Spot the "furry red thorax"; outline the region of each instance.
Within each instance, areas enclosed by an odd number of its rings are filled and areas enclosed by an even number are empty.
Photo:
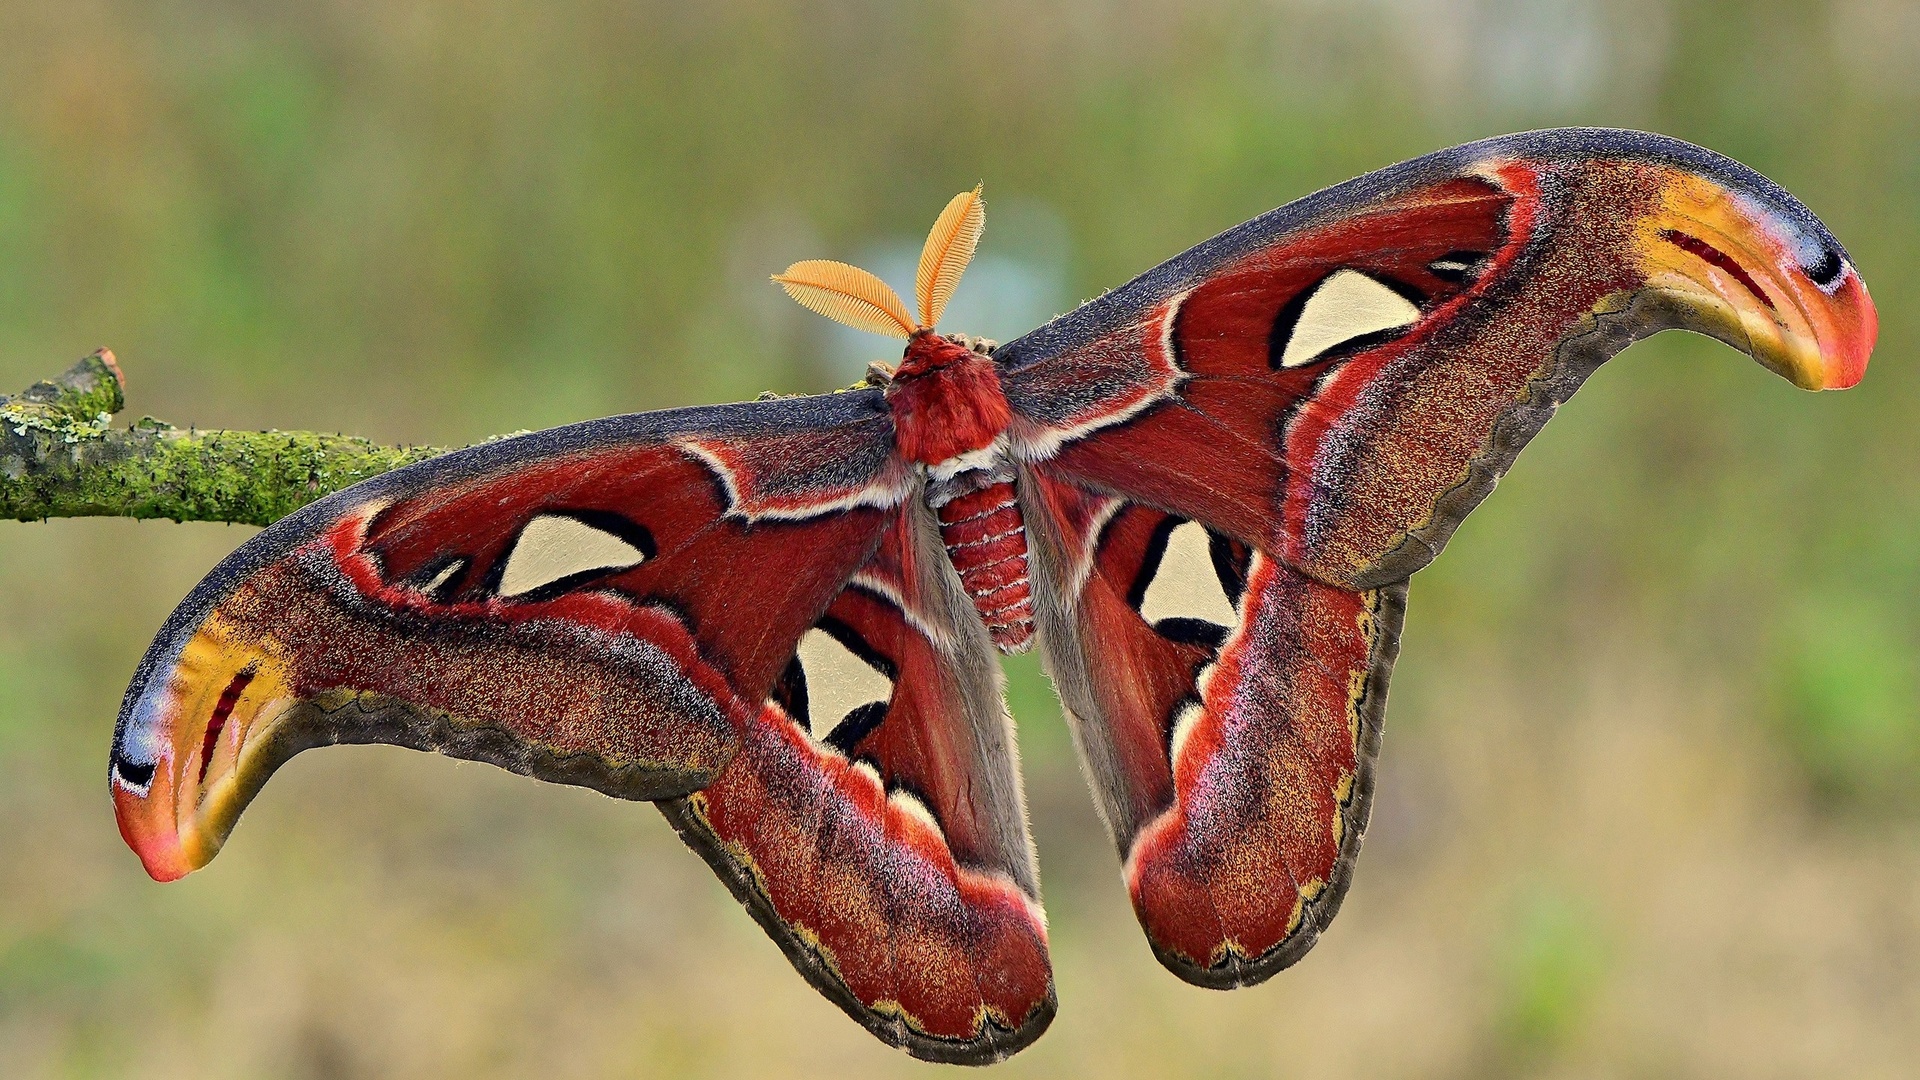
[[[895,422],[897,447],[904,457],[931,466],[991,445],[1008,426],[1012,417],[991,358],[927,330],[911,337],[903,360],[886,391]]]

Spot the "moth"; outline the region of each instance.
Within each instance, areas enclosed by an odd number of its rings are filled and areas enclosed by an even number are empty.
[[[1321,191],[1234,228],[1002,346],[934,331],[985,226],[980,190],[957,196],[938,218],[918,269],[915,310],[871,274],[836,262],[800,262],[775,279],[803,304],[852,326],[906,339],[901,362],[842,392],[614,417],[496,441],[397,470],[317,501],[253,537],[220,563],[166,622],[132,678],[114,736],[109,779],[122,834],[159,881],[205,866],[275,768],[310,746],[378,742],[428,750],[657,805],[811,983],[881,1040],[932,1061],[990,1063],[1033,1042],[1056,1012],[1045,920],[997,654],[1041,647],[1152,952],[1179,978],[1215,989],[1257,984],[1305,955],[1339,908],[1362,840],[1410,576],[1427,564],[1533,435],[1597,366],[1636,339],[1673,327],[1718,337],[1804,389],[1845,388],[1860,380],[1877,332],[1875,307],[1846,252],[1801,202],[1742,164],[1674,139],[1624,130],[1574,129],[1515,134],[1436,153]]]

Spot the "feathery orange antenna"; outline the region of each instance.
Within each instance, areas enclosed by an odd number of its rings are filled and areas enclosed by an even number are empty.
[[[973,256],[984,229],[984,201],[981,194],[983,185],[977,185],[973,191],[956,195],[943,210],[926,239],[917,272],[916,289],[921,325],[930,328],[937,323],[960,278]]]
[[[866,270],[833,260],[808,260],[792,264],[782,273],[771,277],[797,302],[817,313],[854,328],[894,337],[911,338],[934,327],[974,253],[984,228],[984,203],[981,185],[955,196],[939,216],[924,245],[915,283],[920,319],[916,321],[897,292]]]
[[[830,260],[808,260],[793,264],[783,274],[772,277],[794,300],[813,311],[854,328],[894,337],[909,338],[919,329],[896,292],[870,272],[844,263]]]

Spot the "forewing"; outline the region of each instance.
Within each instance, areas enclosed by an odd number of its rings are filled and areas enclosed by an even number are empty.
[[[880,546],[799,642],[776,689],[744,730],[740,751],[707,788],[662,809],[804,975],[827,996],[880,1038],[929,1060],[980,1064],[1004,1057],[1039,1037],[1054,1013],[1054,995],[1035,869],[1026,827],[1014,739],[995,653],[943,550],[931,513],[914,497],[900,505]]]
[[[1643,133],[1587,129],[1511,135],[1442,152],[1333,187],[1237,227],[994,353],[1014,420],[1013,453],[1077,483],[1204,521],[1328,583],[1361,590],[1405,578],[1431,560],[1527,442],[1596,366],[1636,339],[1676,326],[1722,338],[1806,388],[1849,386],[1861,376],[1877,325],[1872,305],[1843,249],[1801,203],[1745,166],[1689,144]]]
[[[115,739],[112,784],[123,832],[157,878],[178,877],[211,859],[247,802],[276,767],[301,749],[334,742],[385,742],[493,763],[520,773],[634,799],[674,798],[705,786],[734,754],[801,637],[878,545],[909,479],[891,452],[891,422],[877,393],[870,392],[613,418],[483,445],[393,472],[319,501],[255,536],[219,565],[174,614],[149,651],[129,689]]]

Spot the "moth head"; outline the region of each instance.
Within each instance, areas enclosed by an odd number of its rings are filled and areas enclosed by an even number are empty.
[[[795,263],[771,279],[806,308],[854,328],[908,340],[910,354],[914,343],[935,339],[932,332],[976,249],[984,228],[985,207],[981,187],[954,196],[938,217],[923,246],[916,277],[917,318],[893,289],[868,271],[833,260],[809,260]]]
[[[1740,167],[1695,170],[1672,165],[1659,167],[1649,208],[1636,222],[1628,248],[1646,285],[1676,305],[1685,326],[1727,342],[1804,389],[1846,389],[1861,380],[1877,335],[1877,312],[1862,280],[1844,249],[1802,203],[1763,178]]]
[[[169,655],[152,656],[125,703],[110,766],[110,784],[121,834],[155,880],[172,881],[207,864],[219,850],[242,810],[284,756],[273,735],[279,721],[295,703],[289,687],[289,669],[273,639],[247,637],[215,610]]]

